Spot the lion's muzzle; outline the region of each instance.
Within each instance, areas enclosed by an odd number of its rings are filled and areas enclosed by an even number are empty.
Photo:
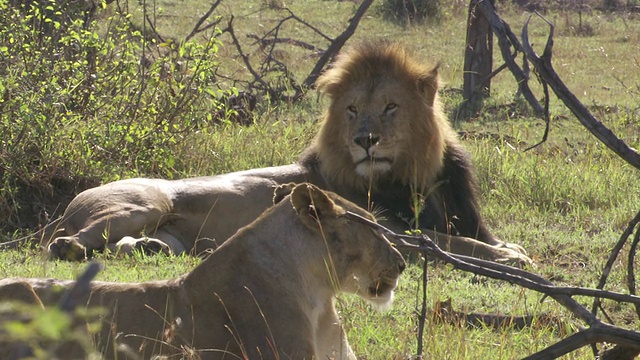
[[[354,136],[353,142],[364,149],[365,151],[369,152],[369,150],[372,146],[380,144],[379,143],[381,138],[380,135],[368,133],[369,134],[359,135],[355,137]]]

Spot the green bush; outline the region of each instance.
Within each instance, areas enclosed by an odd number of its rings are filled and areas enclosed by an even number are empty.
[[[0,226],[9,231],[28,225],[20,222],[20,211],[33,215],[45,198],[56,204],[55,196],[69,196],[81,188],[106,180],[145,173],[170,178],[181,169],[174,155],[195,128],[205,132],[204,123],[217,121],[219,90],[216,85],[217,53],[219,44],[216,30],[208,35],[208,41],[176,43],[160,43],[147,37],[131,23],[128,14],[117,14],[98,22],[90,20],[93,9],[69,10],[74,2],[67,3],[46,0],[13,7],[5,1],[0,2],[0,157],[0,215],[3,220]]]
[[[420,22],[427,20],[433,20],[437,21],[442,17],[441,6],[441,0],[383,0],[381,7],[381,11],[384,17],[391,20],[410,23],[415,21]]]

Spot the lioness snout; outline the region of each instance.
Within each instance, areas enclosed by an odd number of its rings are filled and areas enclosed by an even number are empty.
[[[380,140],[380,135],[368,134],[364,136],[358,136],[354,138],[353,142],[366,150],[367,150],[373,146],[378,144]]]
[[[402,274],[406,267],[406,264],[404,260],[400,262],[398,266],[399,273]]]

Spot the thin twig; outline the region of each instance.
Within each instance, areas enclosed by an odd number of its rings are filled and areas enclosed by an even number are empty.
[[[235,34],[233,27],[234,16],[231,15],[226,28],[222,32],[228,32],[232,38],[232,40],[247,69],[251,73],[255,80],[261,84],[266,90],[269,86],[263,79],[255,70],[252,66],[248,57],[243,51],[241,46]]]
[[[477,7],[482,14],[489,22],[493,32],[498,39],[498,44],[504,61],[507,66],[515,78],[518,85],[518,90],[524,97],[531,106],[536,114],[544,114],[544,110],[542,106],[538,101],[529,87],[528,82],[528,72],[523,71],[514,60],[515,55],[512,55],[511,49],[513,48],[513,53],[521,52],[523,48],[515,35],[511,30],[508,24],[501,19],[496,12],[494,7],[491,1],[477,1]]]
[[[549,97],[548,84],[542,79],[538,77],[539,80],[543,87],[544,97],[544,107],[545,129],[541,141],[529,147],[524,150],[525,152],[535,148],[541,145],[547,141],[550,128],[550,121],[549,104],[550,100]]]
[[[603,269],[602,274],[598,283],[596,287],[598,289],[604,289],[607,279],[615,262],[618,257],[619,253],[623,247],[626,242],[628,238],[633,232],[634,229],[640,221],[640,210],[629,224],[612,250],[606,263]],[[592,312],[594,315],[597,314],[597,310],[601,307],[601,298],[596,297],[592,306]]]
[[[627,273],[627,286],[629,290],[630,294],[634,295],[636,294],[634,270],[635,258],[637,247],[640,240],[640,229],[637,229],[628,254]],[[640,318],[640,304],[634,304],[638,315]]]
[[[185,39],[185,42],[191,39],[195,35],[212,27],[217,25],[221,21],[221,17],[214,22],[207,25],[203,28],[201,28],[202,24],[210,17],[222,0],[216,0],[210,7],[208,11],[199,19],[190,33]]]
[[[428,263],[425,258],[423,262],[422,283],[422,300],[419,318],[419,322],[417,342],[417,356],[421,357],[423,353],[423,340],[424,330],[426,322],[427,304],[427,294],[428,274],[427,269]]]
[[[458,269],[469,272],[508,282],[543,293],[553,298],[590,326],[541,351],[527,357],[527,359],[547,359],[561,356],[589,344],[607,342],[615,344],[630,354],[640,354],[640,333],[635,331],[604,323],[597,318],[583,306],[576,302],[571,296],[576,295],[596,296],[639,304],[640,297],[593,289],[570,287],[557,287],[543,277],[518,268],[479,259],[449,253],[442,250],[430,239],[424,235],[405,235],[397,234],[383,226],[353,213],[347,212],[344,216],[349,219],[374,228],[382,232],[399,248],[414,251],[419,251],[438,258]]]
[[[553,44],[552,38],[554,27],[547,19],[538,14],[550,27],[550,33],[542,56],[538,56],[533,49],[528,38],[528,25],[531,19],[531,16],[527,19],[522,30],[523,48],[526,55],[536,69],[540,77],[553,89],[555,93],[572,112],[586,129],[588,130],[606,146],[613,151],[620,157],[635,168],[640,169],[640,153],[636,150],[630,147],[610,130],[594,117],[588,110],[566,86],[561,80],[551,65],[551,51]]]
[[[311,88],[320,74],[321,71],[325,66],[340,50],[355,31],[360,21],[373,2],[373,0],[364,0],[360,5],[352,19],[351,19],[347,28],[339,36],[332,40],[330,45],[309,74],[302,84],[302,88]]]

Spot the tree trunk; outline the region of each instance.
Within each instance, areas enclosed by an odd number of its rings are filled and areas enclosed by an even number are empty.
[[[479,1],[488,1],[492,2],[492,0],[471,0],[469,7],[467,26],[464,66],[464,71],[463,96],[469,110],[477,109],[483,99],[490,95],[490,75],[492,71],[493,41],[493,35],[490,22],[488,20],[478,8]]]

